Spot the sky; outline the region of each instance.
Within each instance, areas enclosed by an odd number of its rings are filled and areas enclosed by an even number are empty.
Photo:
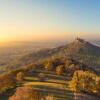
[[[76,37],[78,36],[79,37],[91,40],[100,40],[100,0],[0,0],[0,42],[15,41],[64,41],[71,40]]]

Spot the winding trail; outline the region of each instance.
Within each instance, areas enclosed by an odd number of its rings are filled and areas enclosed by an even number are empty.
[[[91,95],[87,94],[78,93],[74,93],[74,100],[100,100],[100,97],[98,96]]]

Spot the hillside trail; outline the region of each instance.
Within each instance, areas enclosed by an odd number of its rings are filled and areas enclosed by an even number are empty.
[[[74,100],[100,100],[100,97],[95,96],[87,94],[79,93],[74,93]]]

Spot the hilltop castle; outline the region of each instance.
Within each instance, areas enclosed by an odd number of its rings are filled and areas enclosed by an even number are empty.
[[[85,40],[78,37],[77,36],[75,40],[79,42],[84,42]]]

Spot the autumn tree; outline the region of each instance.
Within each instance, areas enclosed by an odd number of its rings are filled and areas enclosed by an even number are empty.
[[[50,71],[52,70],[53,66],[53,65],[50,61],[46,61],[44,65],[45,69],[45,70]]]
[[[16,78],[17,81],[21,81],[20,82],[24,80],[24,73],[22,72],[18,72]]]
[[[89,71],[85,71],[79,70],[77,71],[75,71],[72,79],[69,83],[69,87],[74,91],[83,91],[91,93],[96,93],[99,91],[99,87],[97,91],[97,87],[99,86],[99,83],[95,80],[98,78],[97,75]]]
[[[63,72],[63,65],[60,65],[56,67],[56,73],[57,75],[61,75]]]
[[[72,91],[77,91],[78,89],[79,79],[78,75],[79,76],[78,72],[76,70],[73,75],[72,80],[69,82],[69,86]]]

